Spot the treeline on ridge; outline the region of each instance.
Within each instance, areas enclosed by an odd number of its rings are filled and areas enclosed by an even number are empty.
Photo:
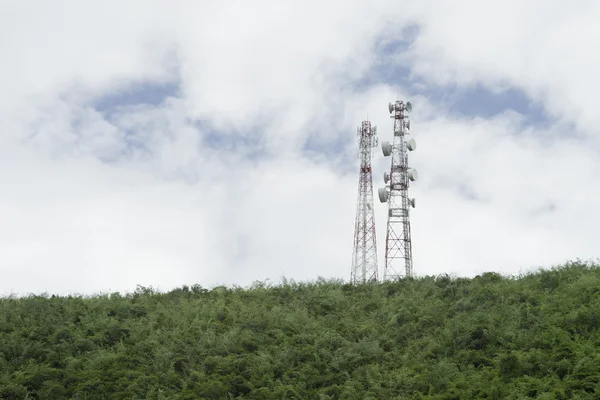
[[[209,290],[197,285],[162,293],[140,286],[134,293],[60,297],[47,295],[0,299],[0,399],[16,399],[340,399],[357,400],[404,399],[600,399],[600,266],[579,261],[564,266],[511,278],[488,272],[472,279],[441,276],[359,285],[320,279],[313,283],[285,282],[276,286],[258,282],[248,289],[219,287]]]

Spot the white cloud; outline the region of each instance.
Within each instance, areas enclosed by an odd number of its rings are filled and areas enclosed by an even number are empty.
[[[600,63],[600,54],[594,50],[600,33],[596,22],[600,15],[600,2],[582,0],[566,7],[565,3],[557,1],[537,1],[525,2],[517,0],[490,2],[467,0],[455,3],[437,3],[436,7],[423,7],[420,11],[422,17],[418,36],[408,52],[399,57],[402,63],[411,67],[414,74],[424,76],[428,81],[443,84],[471,85],[478,82],[498,91],[511,85],[520,88],[537,101],[544,105],[552,115],[573,123],[580,129],[593,129],[600,121],[594,107],[595,91],[590,88],[600,87],[600,78],[595,71]]]
[[[596,3],[588,2],[557,10],[553,2],[480,4],[471,0],[444,7],[444,2],[411,2],[403,6],[384,0],[369,3],[325,2],[256,2],[250,7],[241,2],[186,2],[177,7],[162,1],[105,2],[95,5],[73,1],[53,2],[25,1],[0,6],[0,52],[3,56],[0,78],[0,242],[0,292],[86,292],[134,289],[137,283],[168,288],[185,284],[249,283],[255,279],[349,277],[358,167],[354,158],[356,128],[368,113],[382,140],[389,139],[392,123],[385,107],[399,93],[414,103],[413,131],[420,148],[410,156],[422,179],[410,188],[419,205],[412,213],[415,269],[418,275],[447,272],[468,275],[488,270],[515,273],[524,268],[595,256],[594,232],[600,217],[594,206],[600,174],[594,127],[597,114],[592,106],[599,60],[589,46],[598,33],[591,21],[598,15]],[[523,89],[558,117],[559,105],[565,118],[547,131],[525,126],[517,114],[504,114],[491,119],[458,118],[439,105],[439,99],[413,96],[394,81],[357,90],[352,83],[367,73],[374,62],[386,64],[375,44],[400,38],[404,28],[417,23],[417,39],[400,60],[427,84],[469,85],[478,82],[495,89],[511,85]],[[126,107],[108,117],[91,108],[89,98],[125,88],[133,83],[179,81],[181,97],[156,106]],[[309,138],[317,143],[342,145],[331,157],[309,157],[300,150]],[[226,150],[214,146],[207,127],[253,144]],[[382,266],[387,211],[376,199],[379,259]],[[375,148],[374,177],[376,189],[388,162]],[[460,196],[454,188],[461,183],[483,199],[474,202]],[[255,146],[267,155],[260,160],[248,158]],[[354,166],[342,165],[351,158]]]
[[[600,180],[600,166],[593,150],[566,138],[549,146],[539,143],[529,135],[520,135],[523,129],[517,121],[503,116],[489,121],[473,120],[468,123],[441,119],[419,125],[419,151],[413,157],[424,172],[420,182],[413,187],[413,193],[422,201],[412,215],[415,239],[415,266],[441,272],[450,270],[469,275],[486,270],[494,270],[514,274],[523,269],[538,265],[549,265],[576,258],[593,258],[597,252],[592,238],[600,220],[600,214],[594,210],[595,199],[600,195],[600,189],[592,183]],[[458,191],[448,190],[452,186],[465,185],[479,198],[473,201],[461,197]],[[545,131],[537,131],[534,136],[545,135]]]

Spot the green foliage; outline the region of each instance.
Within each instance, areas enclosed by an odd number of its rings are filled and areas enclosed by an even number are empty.
[[[250,289],[220,287],[209,290],[196,285],[162,293],[141,286],[133,293],[78,297],[35,296],[0,299],[0,399],[340,399],[543,399],[600,399],[600,267],[575,261],[563,267],[510,279],[490,272],[472,279],[441,276],[355,286],[321,279],[314,283],[285,282],[279,286],[257,281]]]

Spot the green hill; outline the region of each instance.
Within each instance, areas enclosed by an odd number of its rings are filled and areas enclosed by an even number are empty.
[[[86,297],[36,296],[0,299],[0,398],[5,399],[343,399],[600,399],[600,267],[578,261],[562,267],[510,279],[490,272],[472,279],[431,277],[357,286],[322,280],[310,284],[289,282],[273,287],[258,283],[249,289],[184,287],[165,294],[141,287],[133,294]]]

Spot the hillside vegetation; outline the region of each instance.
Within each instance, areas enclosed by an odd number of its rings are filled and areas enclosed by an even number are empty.
[[[36,296],[0,299],[0,399],[341,399],[596,399],[600,398],[600,267],[575,261],[563,267],[511,279],[490,272],[472,279],[453,279],[443,276],[355,286],[322,280],[310,284],[289,282],[273,287],[259,283],[248,289],[220,287],[208,290],[196,285],[161,294],[140,286],[133,294],[86,297]]]

